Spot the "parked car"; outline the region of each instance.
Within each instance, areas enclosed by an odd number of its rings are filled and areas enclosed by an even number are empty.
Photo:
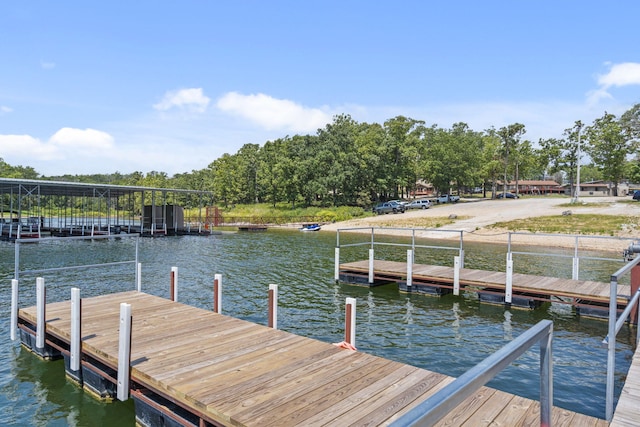
[[[440,204],[441,203],[456,203],[460,200],[459,196],[453,195],[441,195],[443,196],[439,196],[436,200],[436,203]]]
[[[415,200],[409,203],[407,207],[407,209],[427,209],[431,207],[431,203],[428,199],[424,199],[422,200]]]
[[[518,198],[519,198],[519,196],[513,193],[507,192],[506,194],[504,193],[499,193],[496,197],[496,198],[501,199],[504,197],[513,199]]]
[[[640,190],[635,190],[633,193],[632,198],[637,201],[640,200]]]
[[[379,204],[373,208],[373,212],[379,215],[383,214],[394,213],[405,213],[405,206],[395,201],[390,201],[392,202],[387,202]]]

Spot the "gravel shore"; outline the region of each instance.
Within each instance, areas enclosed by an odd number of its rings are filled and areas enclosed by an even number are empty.
[[[568,210],[573,214],[634,215],[640,214],[640,203],[631,203],[631,197],[599,197],[581,198],[579,204],[566,207],[571,199],[556,197],[542,197],[526,198],[491,200],[486,199],[464,200],[455,204],[437,205],[425,210],[412,210],[402,214],[390,214],[323,225],[321,229],[328,231],[356,227],[389,227],[396,221],[399,227],[412,227],[406,224],[424,217],[447,218],[454,215],[458,217],[453,223],[440,227],[440,229],[463,231],[463,240],[470,241],[507,244],[509,231],[505,229],[487,228],[491,225],[500,222],[544,216],[561,215]],[[580,248],[590,249],[594,248],[619,252],[629,246],[630,239],[640,240],[640,232],[613,232],[620,239],[608,239],[580,237]],[[523,232],[512,236],[512,243],[519,244],[562,247],[574,247],[575,239],[557,235],[539,234]],[[451,239],[458,239],[458,233],[433,232],[426,229],[415,234],[419,237],[447,238],[448,233]],[[396,235],[406,235],[410,233],[400,230],[389,229],[375,232]]]

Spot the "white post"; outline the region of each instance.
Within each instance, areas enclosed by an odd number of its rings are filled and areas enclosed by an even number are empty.
[[[140,292],[142,291],[141,277],[142,271],[142,265],[143,264],[139,263],[137,265],[137,291]]]
[[[460,287],[460,282],[459,284],[460,279],[461,257],[459,256],[455,256],[454,259],[454,273],[453,286],[454,286],[453,290],[453,294],[457,296],[459,295]]]
[[[368,283],[372,284],[374,281],[374,249],[369,249],[369,266]]]
[[[131,305],[126,303],[120,303],[120,319],[118,355],[117,388],[117,400],[124,401],[128,400],[129,396],[130,365],[131,353],[131,325],[132,321],[131,314]]]
[[[346,298],[346,303],[345,336],[345,341],[355,347],[355,340],[356,318],[356,298]]]
[[[508,256],[506,268],[506,280],[505,299],[505,303],[511,304],[512,300],[512,292],[513,270],[513,261],[511,257],[511,253],[509,253]]]
[[[36,279],[36,307],[37,311],[36,344],[36,349],[41,349],[45,348],[46,322],[45,318],[46,314],[46,290],[44,280],[41,276]]]
[[[80,370],[81,352],[81,309],[80,288],[71,288],[71,331],[70,354],[70,369],[75,372]]]
[[[413,261],[413,250],[408,249],[410,250],[407,250],[407,275],[406,284],[408,292],[411,288],[412,284],[412,279],[413,271],[412,273]]]
[[[18,332],[18,300],[19,290],[18,286],[20,281],[13,279],[11,281],[12,286],[11,299],[11,322],[10,337],[12,341],[17,340]]]
[[[340,252],[340,248],[336,246],[335,250],[335,254],[334,259],[335,257],[334,274],[334,279],[337,283],[339,280],[339,266]]]
[[[173,266],[175,267],[171,267],[172,279],[172,297],[173,301],[177,302],[178,300],[178,267]]]
[[[214,309],[213,311],[220,314],[221,313],[222,299],[222,274],[214,274]]]
[[[572,280],[579,280],[579,258],[575,257],[573,259]]]
[[[278,329],[277,320],[278,298],[278,284],[269,284],[269,313],[268,326],[274,329]]]

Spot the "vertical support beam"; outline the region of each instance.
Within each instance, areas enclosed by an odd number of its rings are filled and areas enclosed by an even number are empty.
[[[120,308],[118,360],[117,381],[117,400],[124,401],[128,400],[129,396],[130,368],[131,352],[131,328],[132,324],[131,309],[131,305],[126,303],[121,303]]]
[[[413,269],[413,250],[409,249],[408,251],[407,249],[407,277],[406,279],[407,291],[411,290],[412,283]]]
[[[215,274],[214,279],[214,286],[213,307],[213,311],[219,314],[221,313],[222,297],[222,274]]]
[[[12,341],[17,340],[18,322],[19,286],[19,281],[13,278],[11,281],[12,288],[11,295],[11,322],[10,337]]]
[[[631,269],[630,275],[630,279],[631,291],[630,296],[633,297],[640,288],[640,266],[637,265]],[[638,302],[636,310],[632,310],[630,314],[630,322],[633,324],[639,325],[638,319],[638,315],[640,311],[640,302]],[[640,333],[640,328],[638,328],[638,333]]]
[[[141,263],[137,263],[137,272],[136,276],[137,282],[137,291],[140,292],[142,291],[141,275],[142,273],[142,265]]]
[[[575,280],[579,280],[579,264],[578,247],[579,243],[578,236],[576,236],[575,239],[574,250],[574,254],[572,266],[572,279]]]
[[[453,294],[457,296],[459,295],[460,289],[460,275],[461,261],[461,257],[459,256],[455,256],[454,259],[454,269],[453,290]]]
[[[374,249],[369,249],[369,264],[368,279],[368,283],[371,284],[374,282]]]
[[[334,261],[334,279],[337,283],[339,280],[339,270],[340,252],[340,248],[336,246],[335,250]]]
[[[552,351],[553,325],[551,322],[546,339],[541,339],[539,344],[540,346],[540,426],[551,426],[552,422],[553,392],[553,364]]]
[[[346,298],[345,331],[345,342],[355,347],[355,341],[356,319],[356,298]]]
[[[173,266],[175,267],[171,267],[171,287],[170,298],[172,301],[177,302],[178,298],[178,267]]]
[[[274,329],[278,329],[277,321],[278,301],[278,284],[269,284],[269,305],[268,322],[268,326]]]
[[[605,416],[605,420],[609,422],[611,421],[613,417],[615,382],[615,362],[616,340],[617,299],[617,291],[618,285],[616,276],[612,275],[611,279],[610,290],[609,315],[607,342],[608,347],[607,366],[606,389]]]
[[[36,349],[40,350],[43,354],[45,345],[46,325],[46,289],[44,279],[45,278],[39,277],[36,280],[36,309],[37,313],[36,328]]]
[[[507,256],[506,271],[506,278],[505,301],[506,304],[511,304],[512,300],[512,292],[513,270],[513,261],[511,257],[513,255],[509,252]]]
[[[460,259],[460,268],[464,268],[465,260],[465,253],[464,249],[460,249],[459,253]]]
[[[81,336],[82,332],[81,325],[81,307],[80,288],[71,288],[71,330],[70,353],[70,369],[75,372],[80,370],[81,352]]]

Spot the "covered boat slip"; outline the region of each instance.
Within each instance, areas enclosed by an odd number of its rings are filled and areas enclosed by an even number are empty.
[[[130,385],[138,419],[150,419],[153,412],[156,425],[167,423],[186,425],[246,426],[331,425],[389,425],[452,382],[453,378],[400,363],[186,305],[143,293],[134,291],[82,299],[82,369],[100,371],[104,376],[115,375],[119,360],[119,305],[126,302],[131,305],[131,362]],[[541,416],[538,402],[482,386],[461,404],[451,410],[437,425],[475,426],[480,425],[539,425]],[[71,337],[71,302],[65,301],[46,304],[46,343],[68,354]],[[558,408],[552,408],[552,425],[607,426],[608,422]],[[22,340],[28,342],[37,322],[35,306],[19,310]]]
[[[138,233],[151,236],[181,234],[208,234],[212,226],[206,216],[206,207],[212,203],[212,193],[205,191],[68,182],[0,178],[0,238],[7,240],[54,236],[84,236],[100,234]],[[198,212],[194,217],[185,217],[184,207],[196,208]]]

